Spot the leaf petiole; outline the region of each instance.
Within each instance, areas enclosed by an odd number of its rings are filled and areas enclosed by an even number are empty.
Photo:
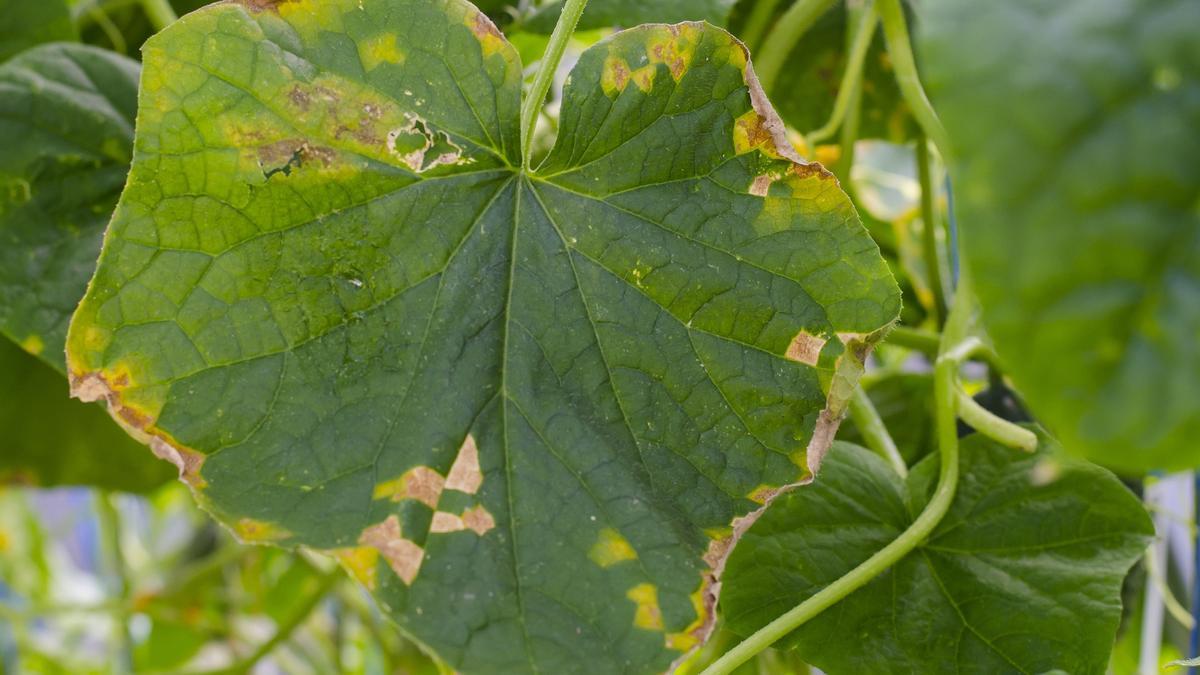
[[[148,18],[156,31],[161,31],[179,18],[167,0],[141,0],[142,7]]]
[[[531,87],[522,105],[521,116],[521,131],[522,165],[527,170],[531,170],[532,152],[532,142],[539,115],[566,47],[584,11],[588,0],[566,0],[558,21],[552,33]]]
[[[774,29],[770,32],[760,50],[761,58],[755,69],[764,90],[770,93],[784,63],[802,36],[827,11],[834,5],[836,0],[799,0],[781,16]]]
[[[1038,442],[1037,436],[1031,431],[997,416],[983,407],[959,387],[956,392],[956,402],[958,413],[964,422],[981,434],[1001,444],[1031,453],[1037,450]]]
[[[908,470],[904,460],[874,405],[861,385],[856,386],[849,404],[849,413],[869,448],[886,459],[902,478],[907,476]]]
[[[943,157],[949,157],[951,148],[949,138],[925,92],[919,77],[906,21],[900,0],[878,0],[876,7],[882,22],[888,50],[896,75],[896,80],[902,95],[920,126],[935,144]]]
[[[863,9],[852,40],[851,50],[830,118],[823,126],[807,134],[805,138],[809,145],[813,146],[833,135],[841,125],[846,116],[855,92],[861,85],[864,71],[865,59],[878,23],[878,14],[872,4]]]

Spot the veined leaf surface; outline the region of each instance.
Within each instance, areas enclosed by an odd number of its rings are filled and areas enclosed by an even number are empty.
[[[1030,456],[976,435],[963,438],[960,485],[949,511],[928,540],[890,569],[791,633],[783,642],[798,649],[801,657],[831,675],[867,673],[1044,673],[1055,670],[1082,675],[1105,673],[1121,611],[1120,591],[1124,576],[1154,536],[1152,523],[1136,497],[1108,471],[1080,460],[1062,458],[1051,440],[1043,435],[1039,452]],[[838,442],[830,454],[818,482],[782,497],[750,528],[729,560],[720,604],[731,629],[747,635],[842,576],[900,535],[922,511],[935,489],[939,460],[935,454],[919,463],[905,482],[880,458],[864,448]]]
[[[1042,1],[1035,0],[969,5],[951,0],[935,0],[922,9],[923,54],[931,93],[954,141],[953,173],[964,248],[990,333],[1013,378],[1034,412],[1072,451],[1132,473],[1200,466],[1200,286],[1200,45],[1194,26],[1200,25],[1200,4],[1187,0]]]
[[[707,635],[715,575],[731,542],[734,520],[758,508],[774,489],[805,479],[827,446],[867,349],[898,312],[895,282],[834,179],[819,166],[792,162],[777,119],[757,90],[744,49],[725,32],[702,24],[644,27],[619,34],[585,52],[565,88],[558,145],[536,172],[519,167],[520,64],[515,51],[476,8],[460,0],[303,0],[220,4],[187,16],[147,43],[133,170],[102,251],[100,266],[68,336],[69,367],[77,396],[107,400],[115,417],[179,467],[203,504],[245,540],[329,550],[362,580],[398,622],[462,672],[645,672],[663,669]]]

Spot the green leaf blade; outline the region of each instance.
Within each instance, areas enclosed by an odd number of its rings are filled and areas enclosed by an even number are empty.
[[[29,2],[22,0],[0,0],[0,15],[5,17],[3,24],[0,24],[0,63],[5,61],[26,50],[41,44],[61,41],[66,42],[78,41],[78,32],[72,20],[70,9],[65,0],[47,0],[43,2]]]
[[[742,47],[725,32],[696,23],[623,32],[584,55],[569,84],[563,119],[606,119],[591,150],[580,144],[584,132],[563,133],[547,164],[535,172],[515,167],[521,69],[513,48],[465,1],[345,0],[216,6],[186,17],[148,43],[134,170],[107,238],[96,278],[71,327],[69,357],[76,395],[107,398],[113,413],[176,462],[203,504],[245,540],[322,549],[340,558],[402,626],[463,672],[659,671],[707,636],[712,617],[710,590],[737,518],[754,510],[778,488],[807,478],[837,425],[832,383],[845,381],[898,310],[899,297],[885,265],[834,180],[818,166],[793,165],[768,128],[775,119],[759,96]],[[652,68],[622,81],[605,65],[614,52]],[[673,161],[689,132],[695,161]],[[661,151],[631,162],[640,145]]]
[[[1200,21],[1200,12],[1193,3],[1120,1],[1094,12],[1092,3],[1007,3],[976,14],[948,2],[934,2],[924,14],[923,45],[931,93],[954,139],[957,157],[953,167],[967,263],[971,266],[989,330],[1014,379],[1034,411],[1072,451],[1130,473],[1189,468],[1200,462],[1193,439],[1200,433],[1200,416],[1194,404],[1200,372],[1200,352],[1196,347],[1200,321],[1194,290],[1200,274],[1197,155],[1200,142],[1193,130],[1200,122],[1200,49],[1184,27]],[[1017,56],[1009,53],[1008,44],[1019,38],[1025,46]]]
[[[1135,496],[1107,471],[1078,460],[1056,457],[1054,444],[1044,437],[1037,455],[1023,455],[974,434],[962,441],[962,477],[954,503],[930,538],[891,569],[792,633],[786,640],[807,661],[832,674],[862,672],[994,672],[998,671],[1104,673],[1120,615],[1120,588],[1125,575],[1153,536],[1152,524]],[[932,495],[939,465],[935,455],[919,463],[904,484],[876,455],[854,445],[836,444],[819,482],[784,497],[753,526],[729,560],[721,605],[734,629],[748,634],[862,562],[911,523]],[[869,636],[871,649],[861,648]]]

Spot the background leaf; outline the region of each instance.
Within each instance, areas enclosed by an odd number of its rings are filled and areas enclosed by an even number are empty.
[[[73,41],[78,39],[78,35],[65,0],[0,0],[0,17],[4,17],[0,24],[0,63],[29,48],[43,43],[59,41]]]
[[[808,662],[833,675],[859,673],[1044,672],[1055,669],[1077,674],[1104,673],[1121,613],[1120,593],[1123,576],[1148,546],[1154,528],[1137,498],[1107,471],[1083,461],[1058,457],[1054,443],[1043,436],[1038,454],[1026,455],[974,434],[962,440],[961,480],[952,507],[929,539],[892,568],[785,638]],[[818,482],[780,498],[752,527],[729,559],[721,604],[731,628],[747,635],[847,572],[897,537],[925,507],[936,483],[938,456],[930,456],[916,467],[905,484],[883,460],[864,448],[836,443]]]
[[[1036,415],[1074,452],[1133,473],[1200,465],[1200,412],[1195,403],[1200,393],[1200,168],[1200,46],[1193,27],[1200,24],[1200,4],[1187,1],[1112,0],[1104,2],[1023,0],[970,7],[952,0],[935,0],[923,6],[923,52],[930,90],[955,144],[954,174],[962,240],[991,336],[1011,375]]]
[[[98,408],[69,400],[64,371],[64,341],[68,319],[82,296],[95,266],[103,231],[125,179],[131,153],[138,67],[134,61],[97,49],[73,43],[39,46],[0,66],[0,137],[6,139],[0,162],[0,361],[0,473],[6,480],[40,485],[85,484],[131,491],[146,491],[170,479],[170,470],[122,432]],[[48,366],[36,362],[3,336],[41,357]]]
[[[733,520],[757,508],[776,487],[806,478],[829,441],[865,353],[899,311],[896,285],[837,182],[818,165],[793,164],[777,118],[753,86],[742,47],[725,32],[700,24],[647,27],[624,32],[584,52],[564,92],[559,141],[537,173],[517,168],[521,67],[514,50],[479,11],[465,2],[416,0],[297,1],[263,11],[258,3],[217,5],[187,16],[147,43],[135,161],[89,293],[71,324],[70,371],[78,396],[108,398],[114,415],[180,465],[202,503],[245,539],[333,552],[370,588],[396,620],[462,672],[660,671],[708,634],[714,569],[731,543]]]

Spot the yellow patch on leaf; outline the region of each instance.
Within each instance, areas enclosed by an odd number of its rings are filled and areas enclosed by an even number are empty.
[[[485,58],[500,52],[504,49],[506,42],[502,34],[492,21],[483,12],[477,12],[472,16],[468,16],[467,25],[478,40],[481,46],[482,53]]]
[[[670,649],[682,652],[687,652],[701,642],[709,619],[704,598],[709,584],[706,578],[698,590],[694,592],[689,596],[697,618],[681,631],[667,634],[665,638],[666,646]]]
[[[648,65],[637,69],[631,73],[631,79],[641,92],[646,93],[652,91],[655,75],[657,71],[653,65]]]
[[[622,92],[628,84],[631,74],[628,63],[623,59],[614,55],[609,55],[604,62],[601,75],[601,87],[607,97],[614,98]]]
[[[346,571],[369,590],[375,590],[377,581],[377,565],[380,553],[374,548],[363,546],[336,550],[332,553]]]
[[[279,541],[290,537],[291,533],[277,524],[255,520],[250,518],[242,518],[233,525],[232,529],[237,538],[244,543],[265,543]]]
[[[636,604],[634,623],[636,627],[648,630],[663,630],[664,626],[660,607],[658,601],[656,585],[648,583],[643,583],[631,588],[625,596]]]
[[[696,24],[683,23],[669,26],[666,36],[657,31],[647,44],[647,53],[651,64],[665,64],[673,78],[678,83],[691,65],[702,29]]]
[[[621,562],[638,559],[637,553],[628,541],[618,532],[612,528],[603,528],[600,532],[597,540],[590,550],[587,557],[600,566],[606,568]]]
[[[43,341],[38,335],[30,335],[20,343],[20,347],[29,354],[36,356],[41,354],[46,346]]]
[[[386,63],[403,64],[406,59],[405,53],[398,47],[396,35],[391,33],[383,33],[358,42],[358,50],[360,59],[365,70],[370,72],[382,64]]]

